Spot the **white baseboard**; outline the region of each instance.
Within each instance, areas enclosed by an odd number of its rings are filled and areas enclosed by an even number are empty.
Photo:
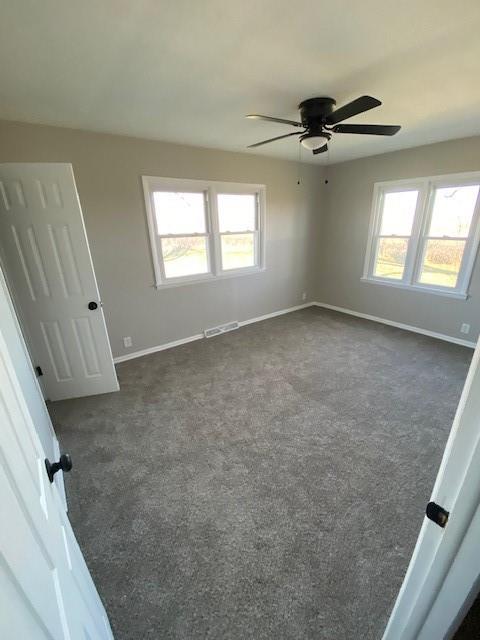
[[[313,302],[312,305],[328,309],[380,323],[395,327],[401,329],[424,335],[474,349],[477,343],[462,339],[431,331],[414,326],[401,323],[359,312],[349,309],[319,302]]]
[[[133,359],[178,346],[197,340],[205,338],[204,334],[202,333],[178,340],[122,355],[113,358],[115,364]],[[317,303],[310,302],[304,304],[284,309],[243,321],[239,321],[239,326],[243,326],[264,320],[312,306]]]
[[[193,341],[203,339],[205,335],[201,334],[196,335],[192,336],[156,346],[133,352],[112,358],[115,364],[119,363],[140,357],[164,350],[179,346]]]
[[[252,318],[247,320],[239,321],[239,325],[242,326],[269,319],[278,316],[292,312],[309,307],[316,305],[317,304],[313,302],[309,302],[304,304],[284,309],[267,314],[258,317]]]
[[[475,348],[476,343],[431,331],[417,327],[354,311],[349,309],[315,301],[276,311],[268,314],[245,320],[239,322],[240,327],[272,318],[302,309],[313,306],[321,307],[376,322],[424,335],[470,348]],[[116,364],[178,346],[197,340],[204,339],[204,334],[202,333],[160,345],[122,355],[114,358],[114,363]]]

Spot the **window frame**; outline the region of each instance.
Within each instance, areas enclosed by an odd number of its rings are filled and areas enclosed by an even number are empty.
[[[468,237],[443,236],[445,240],[456,239],[466,241],[455,288],[419,282],[427,243],[430,223],[432,217],[436,190],[440,188],[452,188],[473,185],[480,185],[480,172],[464,173],[424,177],[420,178],[379,182],[374,184],[372,208],[370,220],[362,281],[377,284],[446,296],[466,300],[480,240],[480,189],[475,205]],[[397,280],[374,275],[380,232],[384,197],[386,193],[414,190],[418,190],[418,196],[405,262],[403,278]],[[407,237],[393,235],[388,237]]]
[[[247,275],[258,273],[265,270],[265,227],[266,189],[264,185],[190,179],[142,176],[143,187],[154,276],[154,286],[158,289],[162,289]],[[205,233],[161,234],[157,234],[153,193],[157,191],[195,193],[203,192],[205,197]],[[161,239],[171,237],[206,237],[208,273],[202,274],[193,274],[174,278],[165,276],[164,262],[161,250]],[[247,195],[255,195],[256,209],[255,221],[256,229],[243,232],[220,232],[219,227],[218,202],[217,198],[218,194]],[[254,233],[254,252],[255,264],[252,266],[229,269],[222,269],[221,236],[230,234]]]

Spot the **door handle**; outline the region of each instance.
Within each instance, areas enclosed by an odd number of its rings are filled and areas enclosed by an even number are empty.
[[[69,472],[72,468],[73,464],[71,458],[69,454],[62,454],[58,462],[51,463],[48,459],[49,458],[45,459],[45,464],[48,477],[52,484],[54,480],[54,475],[61,469],[64,473]]]
[[[97,302],[93,301],[92,301],[88,303],[88,309],[94,311],[92,310],[96,310],[98,307],[98,306]]]

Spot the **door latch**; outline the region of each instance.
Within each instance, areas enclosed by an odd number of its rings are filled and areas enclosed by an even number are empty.
[[[428,502],[426,509],[426,516],[435,523],[443,529],[446,525],[450,514],[445,509],[434,502]]]

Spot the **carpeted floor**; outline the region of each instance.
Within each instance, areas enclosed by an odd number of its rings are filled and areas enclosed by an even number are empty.
[[[120,393],[54,403],[51,408],[60,443],[73,457],[74,469],[66,478],[71,520],[110,617],[117,640],[213,639],[218,640],[375,640],[380,639],[415,543],[471,357],[469,349],[318,308],[311,308],[245,327],[219,337],[196,342],[118,365]]]
[[[478,640],[480,637],[480,596],[477,597],[464,619],[460,627],[456,633],[453,640]]]

